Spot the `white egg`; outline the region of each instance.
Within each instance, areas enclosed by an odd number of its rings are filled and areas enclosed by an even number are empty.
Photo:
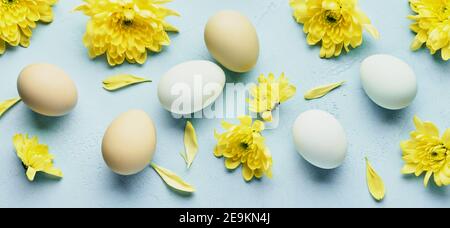
[[[160,102],[164,108],[173,113],[182,115],[194,113],[199,111],[210,105],[219,97],[223,90],[226,79],[224,71],[217,65],[209,61],[197,60],[199,61],[190,61],[177,65],[169,70],[161,79],[158,85],[158,96]]]
[[[347,150],[347,140],[345,132],[338,120],[332,115],[324,111],[318,110],[309,110],[299,115],[293,126],[293,137],[296,148],[300,155],[306,160],[313,165],[323,169],[331,169],[336,168],[342,164],[346,156]]]
[[[366,93],[373,102],[384,108],[392,110],[398,110],[406,107],[410,105],[416,96],[417,92],[417,83],[415,73],[409,65],[403,61],[393,56],[380,54],[378,55],[374,55],[367,58],[362,62],[360,72],[362,85]]]

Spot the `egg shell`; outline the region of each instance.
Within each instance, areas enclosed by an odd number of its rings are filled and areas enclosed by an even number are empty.
[[[232,71],[241,73],[249,71],[256,65],[259,55],[259,39],[255,28],[247,17],[236,11],[226,10],[217,13],[209,19],[205,28],[204,37],[207,48],[213,57],[226,68]]]
[[[56,66],[49,64],[33,64],[24,68],[19,75],[17,83],[17,90],[23,102],[32,110],[37,113],[47,116],[52,116],[52,117],[65,115],[75,108],[78,100],[78,95],[75,83],[64,71]]]
[[[389,55],[380,54],[378,55],[374,55],[367,58],[362,62],[360,70],[362,85],[366,93],[373,102],[382,107],[387,109],[394,110],[402,109],[410,105],[416,96],[417,92],[417,85],[416,76],[412,68],[406,63],[400,59]]]
[[[197,60],[182,63],[171,68],[160,80],[158,84],[158,97],[161,104],[165,109],[175,114],[185,115],[197,112],[210,105],[220,96],[224,88],[226,79],[224,71],[216,64],[209,61]]]
[[[297,150],[303,158],[313,165],[323,169],[332,169],[340,166],[343,162],[347,153],[347,140],[345,132],[338,120],[332,115],[327,112],[319,110],[309,110],[299,115],[294,124],[292,129],[294,142]]]
[[[156,147],[156,130],[152,120],[144,111],[138,110],[131,110],[122,114],[111,123],[104,136],[102,144],[102,152],[104,160],[109,168],[116,173],[122,175],[132,175],[141,171],[149,165],[154,155]]]

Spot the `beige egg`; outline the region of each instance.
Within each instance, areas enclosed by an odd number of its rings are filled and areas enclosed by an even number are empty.
[[[116,173],[122,175],[132,175],[141,171],[150,164],[154,154],[156,146],[156,130],[153,122],[149,116],[144,111],[138,110],[131,110],[122,114],[112,122],[106,131],[102,144],[102,152],[104,160],[109,168]]]
[[[259,55],[259,41],[256,30],[249,19],[247,17],[236,11],[226,10],[228,11],[221,11],[211,17],[207,23],[204,34],[205,43],[212,56],[221,64],[228,69],[235,72],[248,72],[256,65]]]
[[[33,64],[24,68],[20,74],[18,79],[17,86],[18,92],[24,103],[32,110],[37,113],[47,116],[62,116],[73,110],[77,103],[78,95],[75,83],[71,79],[62,69],[50,64]]]

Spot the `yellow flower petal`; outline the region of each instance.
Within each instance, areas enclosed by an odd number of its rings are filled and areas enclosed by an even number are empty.
[[[178,28],[177,28],[174,26],[168,23],[163,23],[164,25],[165,30],[169,32],[174,32],[178,33],[179,32]]]
[[[253,170],[251,170],[245,163],[242,168],[242,175],[245,181],[247,181],[247,182],[252,180],[254,176],[254,174]]]
[[[195,129],[190,121],[187,121],[185,129],[184,138],[185,153],[183,157],[184,157],[187,164],[187,167],[190,168],[193,162],[193,161],[197,154],[198,150],[198,144]]]
[[[385,187],[383,182],[381,178],[375,171],[369,162],[367,158],[366,159],[366,179],[370,194],[377,200],[379,201],[383,199],[385,195]]]
[[[304,97],[306,100],[310,100],[319,98],[324,96],[333,90],[341,86],[346,82],[344,81],[340,82],[325,85],[314,88],[305,93]]]
[[[0,104],[0,117],[7,111],[16,104],[20,101],[21,101],[21,98],[12,98],[14,99],[10,99],[5,101],[1,103]]]
[[[444,61],[448,61],[450,58],[450,43],[446,48],[442,48],[441,51],[441,56]]]
[[[273,118],[273,116],[271,111],[264,111],[266,112],[262,112],[261,117],[264,121],[268,122],[272,122]]]
[[[371,24],[364,24],[364,28],[376,39],[379,39],[380,37],[380,35],[377,29]]]
[[[34,181],[34,179],[36,174],[36,170],[34,168],[30,167],[29,166],[26,172],[26,175],[29,181]]]
[[[253,124],[252,127],[252,129],[256,131],[256,132],[260,132],[264,130],[265,129],[265,125],[264,122],[256,120]]]
[[[415,165],[408,164],[404,165],[401,171],[402,174],[411,174],[415,173],[416,167],[416,165]]]
[[[214,150],[214,155],[219,158],[223,156],[223,153],[222,152],[218,147],[217,145]]]
[[[425,176],[424,181],[424,186],[427,187],[428,185],[428,183],[433,173],[432,171],[428,171]]]
[[[247,126],[251,126],[252,122],[252,118],[249,116],[241,116],[237,118],[239,119],[241,124]]]
[[[131,75],[127,74],[119,74],[121,75],[117,75],[106,78],[108,79],[103,80],[103,88],[109,91],[113,91],[132,85],[140,83],[148,82],[152,82],[151,80]]]
[[[447,129],[444,133],[442,137],[442,140],[444,144],[447,148],[450,148],[450,129]]]
[[[419,117],[415,116],[414,117],[414,123],[416,127],[419,132],[429,136],[439,137],[439,131],[437,127],[431,122],[427,121],[422,121]]]
[[[52,176],[62,178],[63,176],[63,174],[61,170],[57,168],[51,167],[49,168],[47,168],[42,171],[43,172],[47,174],[52,175]]]
[[[233,170],[237,168],[241,163],[241,161],[239,160],[234,160],[231,158],[226,158],[225,161],[225,167],[230,170]]]
[[[171,171],[162,167],[159,166],[154,163],[150,163],[151,166],[158,174],[167,185],[176,190],[188,193],[191,193],[196,192],[195,191],[194,187],[187,183],[183,180],[177,175]]]

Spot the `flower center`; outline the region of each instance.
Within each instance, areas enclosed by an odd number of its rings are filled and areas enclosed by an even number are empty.
[[[131,20],[126,19],[124,20],[123,21],[123,25],[127,26],[131,26],[133,23],[133,21]]]
[[[249,144],[244,142],[241,142],[240,145],[241,148],[245,150],[247,150],[249,148]]]
[[[325,21],[330,24],[334,24],[338,23],[341,18],[341,14],[337,12],[329,10],[327,10],[326,12],[325,10],[324,18],[325,16]]]
[[[447,158],[449,150],[443,145],[441,144],[442,145],[438,145],[430,149],[429,158],[431,161],[438,162],[445,160]]]
[[[11,5],[15,3],[19,1],[17,0],[2,0],[3,5],[8,5],[6,6]]]

